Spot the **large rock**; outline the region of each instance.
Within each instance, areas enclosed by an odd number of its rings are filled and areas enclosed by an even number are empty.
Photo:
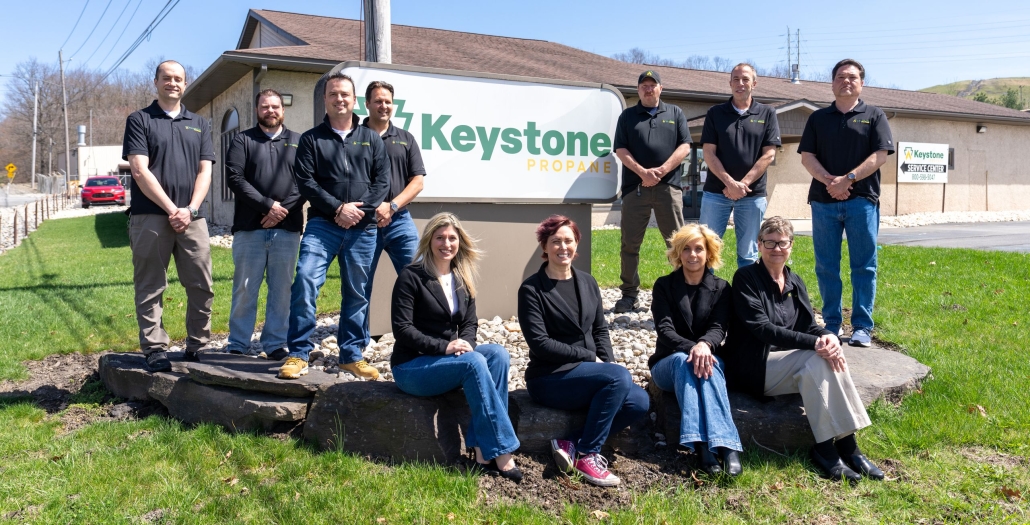
[[[526,389],[518,389],[509,394],[509,415],[521,445],[519,451],[523,453],[533,454],[550,452],[550,440],[565,438],[581,431],[586,421],[586,411],[567,411],[545,407],[532,401]],[[606,443],[625,452],[640,451],[653,446],[653,442],[648,435],[645,418],[609,438]]]
[[[309,398],[314,396],[320,385],[337,382],[337,377],[312,368],[308,374],[298,379],[286,380],[276,378],[281,362],[224,353],[207,353],[202,355],[201,362],[192,362],[185,365],[191,379],[204,384],[224,386],[288,397],[301,398]]]
[[[770,401],[761,400],[749,395],[730,391],[729,399],[734,421],[744,447],[756,444],[778,451],[786,451],[807,448],[814,444],[814,438],[802,405],[801,395],[796,394],[777,397]],[[879,348],[867,348],[861,349],[846,347],[845,351],[852,377],[863,403],[868,406],[881,397],[893,402],[898,400],[903,394],[918,388],[921,381],[929,375],[930,369],[909,356],[896,352]],[[652,385],[648,388],[652,399],[652,408],[657,414],[657,427],[662,428],[671,446],[678,443],[680,420],[679,406],[674,394],[670,392],[662,392]]]
[[[101,356],[98,363],[98,373],[106,388],[116,396],[122,398],[130,400],[145,401],[150,399],[149,391],[153,377],[146,363],[143,353],[132,352],[130,353],[112,353]],[[169,352],[168,356],[172,366],[172,371],[181,374],[187,372],[182,352]]]
[[[187,423],[215,423],[235,432],[272,429],[277,422],[294,422],[304,420],[308,411],[307,400],[246,391],[237,389],[200,384],[193,381],[186,375],[173,372],[153,373],[148,394],[167,408],[171,416]]]
[[[337,449],[368,455],[416,461],[453,462],[465,451],[463,430],[471,422],[468,406],[461,389],[436,397],[416,397],[403,393],[393,382],[362,382],[354,381],[323,385],[316,394],[304,427],[304,436],[324,449]]]

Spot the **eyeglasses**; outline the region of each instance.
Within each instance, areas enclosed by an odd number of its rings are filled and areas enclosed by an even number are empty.
[[[762,240],[761,242],[766,249],[771,250],[777,247],[784,249],[790,248],[792,244],[792,239],[787,239],[785,240],[774,241],[772,240]]]

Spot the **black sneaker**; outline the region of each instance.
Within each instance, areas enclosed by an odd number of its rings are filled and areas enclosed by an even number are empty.
[[[281,361],[289,356],[289,351],[285,348],[280,348],[273,351],[269,354],[267,354],[267,359],[273,361]]]
[[[190,350],[185,350],[183,360],[189,362],[200,362],[200,352],[196,350]]]
[[[229,354],[238,355],[245,355],[245,351],[235,348],[233,348],[229,350],[228,351]]]
[[[624,296],[617,301],[613,309],[614,313],[626,313],[631,311],[637,308],[639,304],[636,297]]]
[[[156,372],[169,371],[172,367],[165,351],[155,351],[146,356],[147,365],[151,372]]]

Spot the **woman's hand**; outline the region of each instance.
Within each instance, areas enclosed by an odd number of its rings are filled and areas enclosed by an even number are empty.
[[[836,372],[844,372],[847,368],[845,358],[839,340],[836,335],[828,334],[818,337],[815,348],[818,355],[828,361],[832,369]]]
[[[446,349],[446,355],[460,355],[467,352],[473,351],[472,347],[469,343],[462,339],[457,339],[450,341]]]
[[[702,341],[698,343],[691,348],[687,362],[694,364],[694,373],[698,378],[707,379],[711,377],[713,367],[715,363],[715,357],[712,353],[711,348],[708,344]]]

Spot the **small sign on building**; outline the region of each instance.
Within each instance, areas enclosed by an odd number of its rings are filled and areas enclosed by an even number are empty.
[[[905,142],[898,142],[899,159],[897,175],[898,182],[905,183],[947,183],[948,176],[949,144],[943,144]]]

